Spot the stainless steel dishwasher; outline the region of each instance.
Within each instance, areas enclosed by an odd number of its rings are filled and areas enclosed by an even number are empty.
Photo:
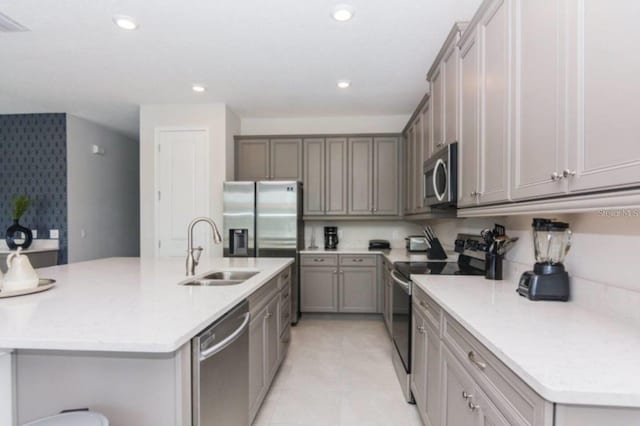
[[[193,391],[192,399],[193,415],[192,422],[194,426],[249,426],[249,390],[248,386],[249,348],[248,328],[250,320],[249,305],[246,299],[198,335],[192,339],[192,369]]]

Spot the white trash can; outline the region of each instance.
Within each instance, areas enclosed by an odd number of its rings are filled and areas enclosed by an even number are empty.
[[[24,424],[23,426],[109,426],[108,419],[103,415],[99,413],[87,411],[77,411],[73,412],[63,413]]]

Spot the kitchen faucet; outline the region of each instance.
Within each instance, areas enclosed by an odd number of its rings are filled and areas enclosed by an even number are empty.
[[[199,246],[196,248],[193,247],[193,227],[199,222],[207,222],[211,226],[214,239],[214,243],[219,244],[223,241],[216,224],[212,219],[205,217],[197,217],[191,221],[188,227],[188,252],[186,262],[186,276],[195,275],[195,269],[199,262],[200,257],[204,247]],[[197,254],[193,254],[197,251]]]

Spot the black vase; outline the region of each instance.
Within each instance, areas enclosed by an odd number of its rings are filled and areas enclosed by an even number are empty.
[[[18,222],[18,220],[14,220],[14,223],[7,230],[5,239],[6,243],[10,250],[15,250],[20,247],[26,249],[32,244],[33,236],[31,230],[25,227],[21,226]],[[24,241],[21,243],[15,243],[15,236],[19,233],[24,234]]]

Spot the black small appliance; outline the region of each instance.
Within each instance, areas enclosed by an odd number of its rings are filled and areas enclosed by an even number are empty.
[[[335,226],[324,226],[324,243],[325,249],[329,249],[332,250],[337,248],[339,242],[338,237],[338,228]]]
[[[562,263],[571,245],[571,231],[567,223],[554,221],[547,219],[534,218],[532,225],[536,262],[532,271],[527,271],[521,276],[517,290],[519,294],[532,300],[567,301],[570,295],[569,276]]]
[[[390,248],[390,243],[388,240],[374,239],[369,241],[369,250],[389,250]]]

